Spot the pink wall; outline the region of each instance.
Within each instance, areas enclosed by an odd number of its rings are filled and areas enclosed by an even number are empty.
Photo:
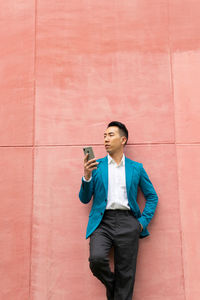
[[[199,102],[200,90],[200,3],[195,0],[146,0],[109,1],[79,0],[68,1],[38,0],[4,1],[0,0],[0,28],[1,44],[0,79],[1,91],[0,114],[0,253],[0,300],[54,300],[105,299],[105,289],[90,272],[88,264],[88,240],[84,239],[90,205],[85,206],[79,202],[78,195],[83,172],[82,159],[82,145],[92,145],[98,158],[106,155],[103,145],[103,131],[109,121],[118,120],[126,124],[131,135],[125,154],[132,159],[143,163],[159,195],[159,203],[155,217],[149,225],[150,236],[140,241],[134,300],[197,300],[200,296],[199,277],[200,243],[198,237],[200,225],[199,211],[200,175],[200,106]],[[141,191],[138,198],[141,208],[145,205]]]

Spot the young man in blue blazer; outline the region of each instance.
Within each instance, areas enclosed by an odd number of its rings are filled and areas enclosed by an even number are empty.
[[[89,217],[86,235],[86,238],[90,237],[90,254],[89,259],[91,272],[105,285],[107,298],[109,300],[131,300],[133,294],[139,238],[143,238],[149,235],[147,227],[153,216],[158,202],[158,196],[144,168],[142,163],[131,160],[124,155],[124,147],[128,140],[128,131],[125,125],[117,121],[109,123],[104,133],[104,142],[105,148],[108,154],[105,158],[87,160],[88,154],[84,157],[84,174],[79,194],[80,201],[85,204],[90,202],[93,196],[93,202]],[[138,186],[142,191],[146,201],[144,210],[141,214],[137,201]],[[114,247],[114,272],[111,271],[109,263],[109,253],[112,246]]]

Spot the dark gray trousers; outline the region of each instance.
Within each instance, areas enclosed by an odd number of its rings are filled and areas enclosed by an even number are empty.
[[[127,210],[106,210],[100,224],[90,237],[90,257],[89,255],[90,268],[94,276],[95,276],[105,285],[107,298],[109,300],[132,300],[135,279],[137,255],[138,251],[140,228],[140,224],[131,211]],[[109,253],[112,245],[114,249],[114,273],[111,271],[109,261]]]

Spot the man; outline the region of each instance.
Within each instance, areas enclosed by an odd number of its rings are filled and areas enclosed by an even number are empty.
[[[128,131],[125,125],[116,121],[109,123],[104,133],[104,144],[108,154],[105,158],[87,160],[88,154],[84,157],[84,174],[79,194],[80,201],[87,204],[93,196],[93,204],[89,216],[89,220],[87,228],[86,238],[90,237],[90,254],[89,259],[91,272],[105,285],[107,298],[109,300],[131,300],[132,298],[135,279],[136,266],[139,238],[143,238],[149,235],[147,227],[154,214],[158,201],[158,197],[154,188],[144,168],[142,163],[131,160],[124,155],[124,147],[127,143],[128,139]],[[140,187],[146,200],[145,207],[141,215],[137,200],[138,185]],[[109,264],[109,252],[112,246],[114,247],[114,272],[111,272]]]

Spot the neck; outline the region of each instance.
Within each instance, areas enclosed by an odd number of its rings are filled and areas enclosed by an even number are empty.
[[[123,156],[123,150],[119,150],[121,151],[110,154],[109,152],[109,154],[114,160],[118,165],[120,163]]]

